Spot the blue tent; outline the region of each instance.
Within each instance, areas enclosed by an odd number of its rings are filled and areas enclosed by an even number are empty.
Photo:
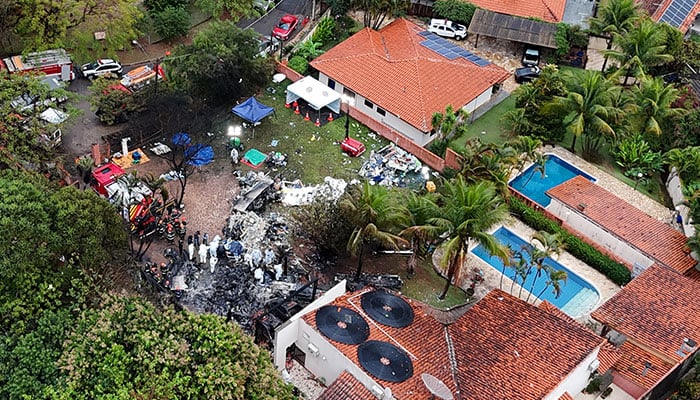
[[[265,105],[257,101],[254,97],[250,97],[250,98],[232,108],[232,113],[255,125],[264,118],[274,113],[274,108]]]

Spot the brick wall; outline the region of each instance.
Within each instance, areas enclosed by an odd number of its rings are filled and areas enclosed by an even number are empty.
[[[461,164],[462,156],[450,148],[447,148],[445,156],[445,167],[450,168],[456,170],[460,170]]]
[[[287,62],[281,63],[276,61],[276,65],[275,70],[278,72],[283,74],[289,79],[293,82],[295,82],[303,78],[303,75],[302,75],[288,67],[286,63]]]

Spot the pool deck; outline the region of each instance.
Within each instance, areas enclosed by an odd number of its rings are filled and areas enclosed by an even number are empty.
[[[608,173],[578,156],[559,146],[553,147],[547,146],[540,149],[540,152],[553,154],[582,170],[597,179],[596,183],[617,196],[662,222],[669,223],[673,220],[673,211],[624,183]],[[596,307],[601,305],[622,289],[611,281],[606,276],[564,251],[555,259],[562,264],[595,287],[601,296]],[[475,290],[475,298],[480,298],[493,288],[498,288],[517,296],[519,291],[519,285],[514,285],[511,293],[511,280],[504,276],[501,284],[501,273],[473,254],[470,254],[467,263],[467,272],[476,266],[483,271],[485,280]],[[532,235],[535,231],[517,219],[513,218],[504,226],[523,239],[529,242]],[[577,318],[579,322],[586,324],[595,324],[587,314]],[[524,301],[527,297],[527,291],[523,289],[521,297]],[[529,302],[537,304],[541,301],[531,298]],[[523,171],[530,166],[526,165]],[[497,225],[493,230],[499,229]]]

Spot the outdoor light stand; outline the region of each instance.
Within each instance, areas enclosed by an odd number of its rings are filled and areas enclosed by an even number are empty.
[[[350,107],[348,102],[347,106],[345,124],[345,139],[348,139],[349,137],[349,111]]]

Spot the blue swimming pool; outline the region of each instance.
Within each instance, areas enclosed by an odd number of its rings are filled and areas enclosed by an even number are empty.
[[[545,162],[544,175],[542,174],[537,165],[533,165],[515,178],[510,182],[510,186],[521,193],[542,206],[546,207],[550,204],[551,198],[545,194],[546,191],[578,175],[580,175],[595,183],[596,179],[583,171],[554,155],[548,155]]]
[[[561,282],[561,295],[556,299],[551,287],[547,287],[547,277],[545,273],[535,280],[536,270],[531,271],[531,274],[527,277],[523,286],[523,294],[531,288],[534,279],[535,283],[530,302],[541,293],[540,299],[549,301],[567,314],[573,317],[578,317],[591,311],[597,303],[600,297],[598,291],[589,283],[553,259],[547,257],[545,264],[558,270],[565,271],[568,276],[567,282]],[[506,228],[502,227],[493,233],[499,242],[517,251],[524,247],[530,247],[530,244]],[[488,252],[483,246],[479,245],[473,250],[474,254],[496,269],[499,273],[503,271],[503,262],[497,257],[491,257]],[[505,272],[506,277],[513,279],[515,272],[514,268],[506,267]],[[503,291],[510,292],[510,282],[504,284]],[[515,286],[512,294],[517,295],[516,290],[520,290]]]

